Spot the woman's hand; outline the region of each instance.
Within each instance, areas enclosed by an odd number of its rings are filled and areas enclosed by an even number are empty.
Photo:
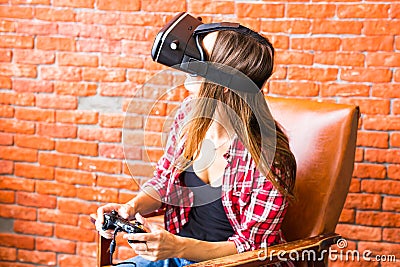
[[[136,219],[144,225],[144,227],[150,232],[146,233],[126,234],[124,236],[125,239],[135,241],[140,241],[137,243],[128,243],[134,249],[135,253],[150,261],[164,260],[165,259],[175,257],[181,257],[180,253],[182,248],[181,243],[180,237],[176,236],[165,230],[162,227],[148,223],[143,217],[137,214]]]
[[[100,207],[97,210],[97,218],[95,224],[96,226],[96,230],[99,231],[100,235],[104,237],[104,238],[111,239],[113,236],[113,230],[105,230],[107,231],[102,230],[102,226],[104,222],[104,215],[105,213],[109,213],[113,210],[117,211],[118,214],[125,219],[133,219],[136,213],[136,209],[132,206],[127,204],[123,204],[111,203]]]

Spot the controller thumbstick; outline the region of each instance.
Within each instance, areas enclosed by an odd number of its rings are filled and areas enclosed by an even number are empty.
[[[118,213],[114,210],[111,211],[112,215],[117,215]]]

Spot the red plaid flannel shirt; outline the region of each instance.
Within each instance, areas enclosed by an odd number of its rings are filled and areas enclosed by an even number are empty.
[[[224,174],[222,188],[222,204],[235,233],[227,240],[235,243],[238,253],[261,248],[284,242],[280,227],[288,205],[288,201],[272,184],[267,178],[258,171],[250,154],[237,136],[224,156],[227,162],[227,167]],[[183,151],[184,140],[178,143],[179,130],[187,117],[189,110],[188,101],[184,101],[174,120],[164,154],[157,164],[154,176],[143,186],[150,186],[158,192],[165,208],[165,226],[168,231],[174,234],[178,233],[184,224],[188,221],[188,217],[193,201],[193,194],[182,182],[179,178],[180,172],[175,166],[170,167]],[[283,175],[280,170],[272,167],[273,171],[279,175]],[[290,261],[287,266],[291,266]]]

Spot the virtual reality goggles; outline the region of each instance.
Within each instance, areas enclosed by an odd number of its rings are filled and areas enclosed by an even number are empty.
[[[177,15],[162,28],[155,38],[152,49],[151,54],[153,60],[164,65],[178,69],[193,75],[198,75],[205,78],[210,81],[235,90],[255,93],[260,91],[262,84],[256,84],[244,74],[239,71],[227,66],[220,65],[207,61],[206,55],[201,44],[201,37],[211,32],[217,31],[230,30],[253,36],[260,42],[264,43],[270,47],[270,44],[264,39],[249,29],[237,23],[233,23],[227,22],[204,24],[198,19],[186,13],[182,12]],[[273,49],[270,49],[273,57]]]

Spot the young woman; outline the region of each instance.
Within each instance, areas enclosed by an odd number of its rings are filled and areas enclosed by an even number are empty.
[[[138,195],[126,204],[107,204],[98,209],[97,228],[104,237],[111,238],[112,234],[108,231],[100,231],[104,213],[115,210],[125,218],[134,219],[136,214],[145,214],[161,208],[165,208],[165,230],[144,222],[150,233],[140,234],[124,234],[125,239],[146,242],[129,244],[139,256],[129,260],[123,266],[133,266],[132,261],[139,266],[184,266],[188,264],[270,246],[284,241],[280,228],[289,202],[293,197],[292,191],[294,186],[296,169],[296,162],[290,150],[287,137],[271,115],[262,93],[258,94],[250,93],[239,94],[228,88],[204,80],[198,85],[187,83],[188,89],[196,91],[196,96],[191,99],[184,101],[175,118],[164,155],[159,161],[153,178],[148,181]],[[245,34],[228,30],[209,33],[201,40],[209,61],[232,67],[242,72],[257,84],[262,84],[271,76],[273,67],[273,48],[269,41],[256,33]],[[276,266],[293,266],[290,261]]]

